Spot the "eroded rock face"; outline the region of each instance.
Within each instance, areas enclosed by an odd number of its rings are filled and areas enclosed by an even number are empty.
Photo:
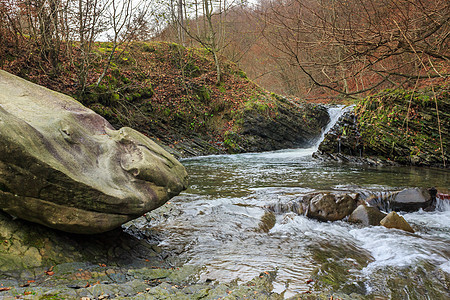
[[[187,173],[180,163],[155,143],[135,130],[126,127],[116,130],[103,118],[68,96],[52,91],[0,70],[0,206],[5,212],[18,217],[64,231],[78,233],[97,233],[107,231],[160,206],[187,187]]]

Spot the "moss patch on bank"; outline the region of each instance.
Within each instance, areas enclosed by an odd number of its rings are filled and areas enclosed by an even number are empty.
[[[450,87],[447,85],[442,87],[428,88],[420,91],[386,90],[374,96],[368,97],[357,104],[355,111],[365,154],[372,155],[391,160],[402,164],[448,166],[450,158],[448,150],[450,145]]]

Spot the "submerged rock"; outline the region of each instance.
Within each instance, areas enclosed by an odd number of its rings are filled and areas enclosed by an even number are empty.
[[[383,213],[376,208],[362,204],[364,205],[359,205],[351,214],[348,219],[348,222],[355,223],[360,223],[367,226],[372,225],[372,226],[376,226],[380,225],[380,221],[387,215]]]
[[[358,195],[355,196],[355,198],[347,194],[338,195],[329,193],[320,193],[318,194],[308,195],[303,198],[304,205],[306,205],[305,214],[307,217],[317,219],[323,221],[334,221],[341,220],[351,214],[356,207],[357,199]]]
[[[270,231],[275,225],[276,221],[276,217],[273,212],[268,211],[267,210],[261,218],[261,220],[259,224],[259,230],[266,233]]]
[[[394,211],[388,214],[385,218],[383,218],[380,222],[381,225],[387,228],[393,228],[403,230],[409,232],[414,233],[414,231],[407,221],[401,216],[399,215]]]
[[[183,166],[168,153],[147,137],[132,129],[126,127],[116,130],[103,118],[68,96],[50,90],[0,70],[0,156],[0,206],[5,212],[23,219],[68,232],[88,234],[107,231],[160,206],[187,187],[187,174]]]

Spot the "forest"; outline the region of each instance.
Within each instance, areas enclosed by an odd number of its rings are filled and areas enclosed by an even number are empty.
[[[72,74],[66,78],[73,85],[71,93],[83,94],[93,87],[100,85],[116,61],[133,41],[167,41],[190,47],[205,48],[214,60],[216,67],[216,84],[221,82],[221,58],[227,58],[244,70],[249,78],[267,90],[281,94],[295,96],[314,101],[365,96],[387,88],[412,89],[448,81],[450,53],[450,4],[444,0],[300,0],[280,1],[260,0],[256,1],[222,0],[146,0],[0,0],[0,67],[9,70],[25,66],[31,69],[44,70],[49,81],[70,69]],[[100,41],[111,43],[103,57],[98,56],[96,44]]]

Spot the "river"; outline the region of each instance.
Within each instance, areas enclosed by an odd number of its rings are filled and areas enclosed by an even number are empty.
[[[298,293],[308,293],[317,289],[325,292],[351,294],[372,298],[387,299],[448,299],[450,278],[450,206],[442,202],[436,212],[399,213],[414,227],[414,234],[378,226],[365,227],[344,222],[321,222],[287,211],[277,211],[275,225],[263,230],[265,224],[261,221],[269,206],[273,207],[294,201],[306,193],[317,191],[346,191],[367,194],[413,187],[435,187],[439,190],[449,190],[450,172],[440,169],[404,167],[372,167],[315,161],[311,155],[316,147],[305,149],[295,149],[264,153],[196,157],[182,161],[190,175],[190,188],[172,200],[165,208],[170,211],[163,218],[150,222],[150,230],[157,232],[161,247],[176,254],[180,263],[205,266],[199,280],[238,281],[243,282],[251,279],[264,271],[278,270],[273,290],[288,297]]]

